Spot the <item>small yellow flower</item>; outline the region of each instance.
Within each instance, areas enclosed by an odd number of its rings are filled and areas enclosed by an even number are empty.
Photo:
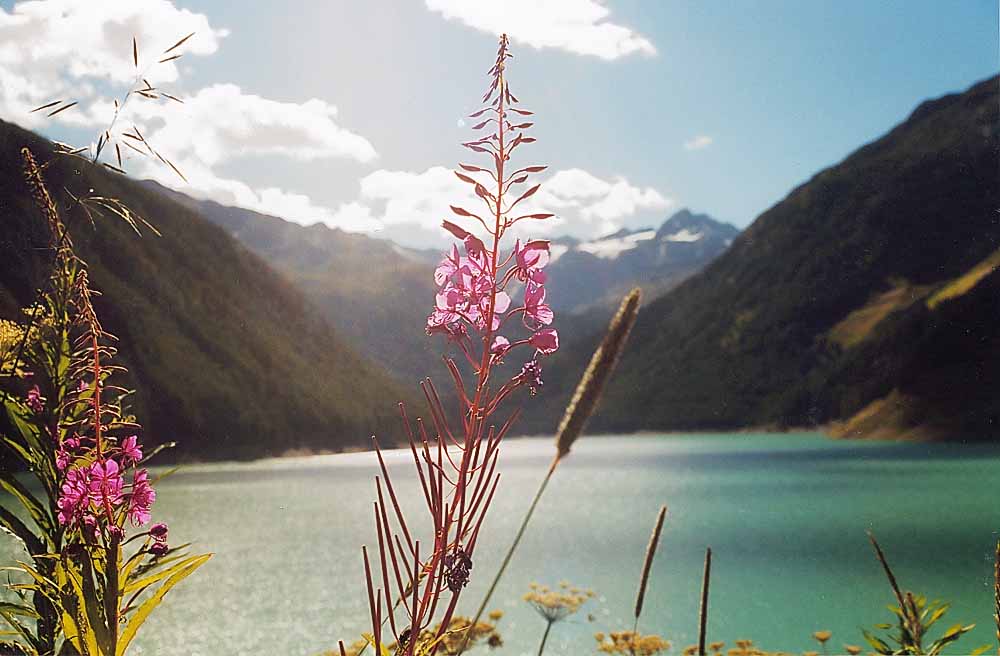
[[[832,636],[832,632],[827,630],[817,631],[813,633],[813,637],[822,644],[825,644]]]
[[[858,646],[854,645],[844,645],[845,651],[852,656],[856,656],[862,652],[862,648]]]

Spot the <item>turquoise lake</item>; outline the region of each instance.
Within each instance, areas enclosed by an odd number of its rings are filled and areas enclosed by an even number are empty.
[[[798,651],[818,648],[810,634],[820,629],[832,630],[832,653],[846,644],[864,644],[858,627],[888,621],[892,595],[864,533],[872,529],[881,543],[902,587],[953,603],[942,629],[956,622],[977,623],[977,629],[948,653],[966,653],[992,639],[992,550],[1000,531],[1000,447],[832,441],[815,433],[583,437],[557,471],[492,605],[506,613],[499,627],[506,643],[499,655],[535,654],[545,624],[521,599],[532,580],[552,585],[563,579],[598,593],[579,613],[552,628],[547,655],[594,654],[594,632],[630,629],[637,581],[653,521],[661,503],[669,507],[639,629],[671,639],[673,655],[695,640],[704,547],[713,547],[709,640],[749,638],[764,649]],[[197,549],[217,554],[200,572],[169,594],[129,653],[162,656],[309,655],[335,648],[338,637],[349,643],[368,627],[360,545],[375,542],[371,519],[376,463],[373,454],[354,454],[188,466],[159,485],[155,519],[169,522],[172,542],[195,540]],[[459,610],[474,610],[553,455],[551,440],[522,439],[506,442],[501,458],[502,479],[475,556],[472,579]],[[402,451],[388,457],[405,505],[419,518],[418,488]],[[5,543],[0,553],[12,558],[12,545]]]

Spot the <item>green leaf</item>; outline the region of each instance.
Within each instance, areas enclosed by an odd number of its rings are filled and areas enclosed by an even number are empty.
[[[934,610],[924,624],[925,629],[929,628],[943,616],[947,613],[950,608],[950,604],[945,603]]]
[[[144,622],[172,588],[208,561],[212,554],[203,554],[190,560],[185,567],[175,572],[163,582],[153,595],[141,604],[134,615],[130,620],[122,633],[118,643],[116,656],[124,656],[125,652],[141,626]]]
[[[102,647],[103,654],[111,654],[114,649],[109,623],[113,620],[104,613],[104,608],[96,587],[93,562],[88,550],[84,550],[81,557],[79,588],[76,584],[75,577],[71,577],[81,605],[86,613],[89,624],[95,635],[96,640]],[[107,589],[103,593],[108,594]]]
[[[979,656],[983,654],[992,649],[991,645],[987,644],[976,649],[971,652],[970,656]]]
[[[28,643],[36,653],[42,648],[37,637],[23,624],[18,620],[14,613],[0,608],[0,616],[18,633],[20,637]]]
[[[52,518],[41,503],[15,476],[13,472],[0,472],[0,487],[16,498],[25,508],[42,531],[46,533],[51,533],[53,528]]]
[[[0,611],[10,612],[11,614],[36,619],[40,616],[34,608],[24,605],[7,602],[0,602]]]
[[[203,556],[191,556],[177,563],[172,566],[129,583],[124,586],[121,594],[125,595],[140,591],[158,582],[171,576],[178,571],[187,567],[196,561],[203,558]]]
[[[0,527],[7,531],[23,543],[28,553],[32,555],[44,553],[47,550],[38,537],[15,515],[6,508],[0,506]]]
[[[176,447],[176,442],[170,442],[161,444],[152,449],[151,451],[146,454],[139,464],[144,464],[153,458],[163,450],[172,448]]]
[[[62,627],[67,640],[71,641],[76,650],[84,656],[96,656],[100,654],[95,634],[91,629],[85,613],[79,606],[80,596],[76,591],[82,588],[81,582],[75,580],[72,572],[60,562],[56,568],[56,576],[58,583],[57,592],[68,591],[64,594],[60,594],[60,600],[56,602],[62,613]]]
[[[892,649],[886,643],[876,636],[866,630],[862,630],[862,633],[865,639],[868,643],[877,653],[885,655],[892,654]]]

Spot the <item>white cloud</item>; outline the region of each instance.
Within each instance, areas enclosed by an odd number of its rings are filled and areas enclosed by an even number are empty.
[[[684,149],[690,151],[700,150],[710,146],[713,142],[713,137],[706,135],[698,135],[686,141],[683,145]]]
[[[207,55],[216,52],[228,31],[211,26],[207,16],[176,7],[168,0],[51,0],[44,2],[19,2],[8,12],[0,8],[0,116],[33,128],[59,123],[98,132],[115,114],[110,98],[135,84],[137,73],[133,59],[132,38],[137,38],[140,74],[155,86],[179,86],[178,60],[160,63],[163,53],[185,35],[196,33],[172,54]],[[254,189],[240,180],[222,177],[216,167],[240,157],[257,155],[304,160],[343,158],[370,163],[377,155],[370,141],[337,124],[337,108],[320,98],[299,103],[278,101],[244,92],[234,84],[218,84],[189,93],[171,90],[185,99],[183,104],[132,97],[116,123],[114,137],[136,125],[155,148],[178,166],[189,182],[185,184],[169,169],[122,147],[128,170],[201,198],[209,198],[306,223],[320,221],[355,230],[373,230],[381,224],[367,216],[368,208],[350,203],[334,211],[315,203],[306,195],[274,187]],[[80,105],[47,120],[43,112],[32,114],[29,109],[59,98],[78,100]]]
[[[425,0],[428,9],[442,14],[445,19],[459,21],[470,27],[496,35],[506,32],[513,41],[523,43],[535,48],[556,48],[577,54],[595,56],[605,60],[612,60],[635,53],[655,55],[657,50],[648,39],[629,28],[607,21],[610,11],[598,0]]]
[[[40,125],[45,115],[27,113],[33,108],[56,98],[86,100],[94,97],[100,86],[108,84],[129,84],[136,78],[131,39],[136,37],[140,54],[139,67],[154,84],[177,82],[179,74],[177,60],[147,67],[159,59],[161,53],[190,32],[196,33],[180,50],[189,55],[207,55],[215,52],[227,31],[210,27],[207,16],[176,8],[169,0],[105,0],[99,1],[50,0],[45,2],[18,2],[8,12],[0,8],[0,114],[27,127]],[[63,121],[80,123],[84,120],[72,110],[59,115]]]
[[[612,232],[622,227],[625,221],[639,212],[665,209],[674,203],[654,189],[634,186],[621,176],[607,181],[579,168],[557,171],[546,179],[538,178],[542,189],[519,205],[516,214],[552,212],[558,216],[542,221],[524,221],[517,225],[519,231],[536,235],[570,234],[587,239]],[[359,223],[359,217],[383,228],[405,225],[416,225],[427,230],[437,230],[444,218],[470,225],[474,220],[456,218],[449,208],[450,204],[460,206],[474,213],[485,211],[483,203],[472,191],[470,186],[458,180],[450,169],[436,165],[422,172],[378,170],[361,179],[358,201],[340,207],[326,223],[342,227]]]
[[[375,149],[368,140],[340,126],[335,121],[338,108],[322,100],[312,99],[302,103],[281,102],[242,92],[238,86],[231,84],[217,84],[200,90],[195,94],[185,97],[183,105],[137,104],[133,115],[142,122],[155,121],[159,124],[145,136],[158,148],[180,157],[190,156],[209,165],[247,155],[276,155],[302,160],[344,157],[367,163],[376,157]]]

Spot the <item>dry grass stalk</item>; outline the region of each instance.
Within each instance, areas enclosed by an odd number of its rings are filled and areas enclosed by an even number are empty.
[[[709,590],[711,563],[712,552],[710,547],[706,549],[699,613],[699,628],[698,651],[699,656],[706,656],[706,640]]]
[[[906,616],[908,607],[905,601],[902,593],[888,564],[883,552],[872,533],[868,531],[868,536],[874,548],[877,557],[882,566],[899,605],[900,609]]]
[[[23,159],[25,180],[29,187],[35,204],[44,215],[49,225],[51,238],[54,246],[61,239],[61,224],[56,207],[43,181],[40,168],[30,150],[26,147],[21,149],[21,154]]]
[[[641,295],[641,291],[637,286],[623,300],[617,312],[610,322],[607,332],[599,347],[594,353],[558,428],[556,442],[558,452],[556,459],[559,460],[570,452],[572,445],[580,435],[598,403],[604,388],[614,369],[627,341],[638,312]]]
[[[657,518],[646,552],[643,568],[641,574],[634,611],[635,625],[634,630],[637,630],[639,618],[641,614],[646,590],[653,562],[667,511],[667,506],[663,505],[660,509]]]

